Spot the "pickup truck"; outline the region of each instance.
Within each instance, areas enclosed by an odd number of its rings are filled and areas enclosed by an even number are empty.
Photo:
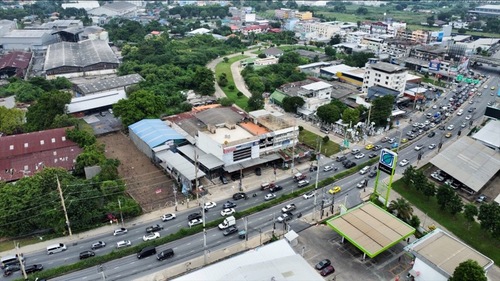
[[[282,213],[287,213],[292,211],[296,209],[296,205],[294,204],[289,204],[282,208]]]
[[[306,179],[307,176],[304,174],[300,173],[296,173],[293,178],[295,178],[293,179],[297,182],[300,181],[304,179]]]

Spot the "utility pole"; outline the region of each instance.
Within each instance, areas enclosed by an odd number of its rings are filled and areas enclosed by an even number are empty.
[[[177,213],[178,204],[176,194],[177,196],[177,190],[175,184],[175,183],[172,184],[174,197],[175,205],[175,210]]]
[[[199,202],[199,198],[198,181],[198,176],[197,178],[198,170],[198,157],[196,149],[196,144],[195,142],[194,150],[194,154],[195,162],[194,160],[195,170],[195,190],[197,198],[198,204]]]
[[[16,243],[14,240],[14,243],[16,251],[16,255],[18,259],[18,261],[20,265],[21,270],[25,280],[28,280],[28,277],[26,271],[25,272],[24,261],[22,255],[19,251],[19,243]]]
[[[245,231],[245,249],[247,248],[248,234],[248,217],[244,217],[244,219],[245,225],[244,223]]]
[[[240,172],[239,183],[239,191],[241,192],[243,191],[242,182],[243,175],[242,172],[242,168],[240,168]]]
[[[68,216],[65,204],[65,202],[64,198],[60,184],[60,182],[57,175],[56,174],[57,186],[59,193],[65,217],[66,223],[69,233],[69,234],[72,239],[72,233]]]
[[[202,196],[202,212],[203,230],[203,241],[204,259],[204,264],[206,265],[208,262],[207,252],[207,248],[206,229],[206,225],[205,206],[205,196]]]
[[[104,281],[106,280],[106,277],[104,272],[105,268],[101,263],[97,268],[97,272],[100,273],[101,273],[102,279]]]
[[[292,159],[291,172],[292,176],[294,173],[295,159],[295,144],[296,146],[295,133],[296,121],[294,118],[294,124],[292,134]],[[298,139],[298,136],[297,137]]]
[[[320,167],[319,163],[320,153],[318,153],[317,156],[317,166],[315,183],[314,194],[314,204],[313,217],[315,220],[316,216],[317,200],[317,192],[319,176],[319,171]],[[323,141],[319,140],[319,151],[321,151],[321,148],[322,142]]]
[[[124,227],[124,223],[123,216],[122,212],[121,203],[120,199],[118,199],[120,214],[121,219],[121,223],[122,227]]]

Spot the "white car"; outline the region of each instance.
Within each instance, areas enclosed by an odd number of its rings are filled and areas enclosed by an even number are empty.
[[[358,172],[362,175],[366,173],[370,170],[371,167],[370,166],[366,166],[362,168],[362,169]]]
[[[160,233],[158,232],[152,232],[154,233],[147,234],[143,236],[143,241],[148,241],[153,240],[159,238],[160,238]]]
[[[291,220],[293,218],[292,215],[288,214],[289,213],[285,213],[283,214],[277,218],[277,220],[280,224],[281,223],[285,221]]]
[[[420,144],[418,145],[416,145],[414,149],[417,151],[420,151],[424,146]]]
[[[363,153],[359,153],[355,155],[356,160],[357,159],[360,159],[364,157],[365,155]]]
[[[172,213],[168,214],[166,214],[161,217],[161,218],[163,222],[175,219],[176,217],[176,215]]]
[[[120,228],[115,230],[114,231],[113,235],[115,236],[125,234],[129,231],[125,228]]]
[[[404,160],[400,161],[399,165],[402,167],[403,167],[409,164],[409,160],[407,159],[402,159]]]
[[[270,194],[266,194],[264,199],[267,200],[265,201],[271,200],[277,197],[276,196],[274,193],[268,193]]]
[[[444,176],[443,178],[440,174],[436,173],[432,173],[431,176],[433,178],[441,182],[444,181]]]
[[[131,241],[127,240],[124,240],[117,242],[116,248],[120,248],[127,247],[132,245]]]
[[[458,116],[461,116],[463,114],[463,110],[461,108],[457,113]]]
[[[328,165],[324,167],[323,171],[326,172],[333,170],[335,168],[332,166]]]
[[[437,109],[437,105],[433,105],[432,107],[433,109]]]
[[[454,125],[449,125],[447,128],[447,130],[453,130],[454,129]]]
[[[303,195],[304,200],[305,199],[309,199],[315,196],[314,192],[312,191],[313,192],[309,192]]]
[[[235,213],[235,209],[233,208],[228,208],[224,209],[220,212],[221,216],[229,216]]]
[[[468,115],[464,118],[467,120],[470,120],[472,116],[473,115]]]
[[[203,222],[203,220],[201,219],[194,219],[188,222],[188,226],[191,227],[196,225],[204,223]]]
[[[434,149],[436,146],[436,144],[432,143],[434,144],[431,144],[427,147],[430,149]]]
[[[388,144],[389,143],[391,144],[395,142],[395,138],[391,138],[388,140]],[[418,127],[418,124],[417,125]]]
[[[466,121],[465,123],[464,121],[460,126],[461,128],[465,128],[467,125]]]
[[[216,207],[216,203],[214,202],[206,202],[204,205],[204,209],[206,210]]]

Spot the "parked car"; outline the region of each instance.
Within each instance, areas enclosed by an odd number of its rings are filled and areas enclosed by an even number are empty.
[[[95,256],[95,252],[91,251],[84,251],[79,254],[79,258],[80,260],[88,258]]]
[[[315,265],[315,267],[317,270],[321,270],[331,265],[331,261],[328,259],[324,259],[322,260]]]
[[[115,236],[125,234],[129,231],[125,228],[120,228],[115,230],[114,229],[113,235]]]
[[[102,248],[106,246],[106,243],[102,241],[97,241],[99,242],[94,243],[91,245],[91,249],[94,250]]]
[[[227,178],[223,175],[222,176],[221,174],[220,179],[223,184],[228,184],[228,182]]]
[[[161,217],[161,218],[163,222],[175,219],[176,217],[176,215],[172,213],[168,213],[170,214],[166,214]]]
[[[324,269],[320,271],[320,275],[323,276],[327,276],[335,272],[334,266],[330,265],[324,268]]]
[[[432,173],[431,176],[433,178],[440,182],[444,181],[444,177],[439,174],[440,173],[434,172],[436,173]]]
[[[430,138],[434,137],[435,136],[435,132],[433,131],[429,133],[428,136]]]
[[[258,176],[261,176],[262,174],[262,169],[259,167],[258,166],[255,170],[255,174]]]
[[[486,195],[482,194],[481,195],[477,197],[476,202],[478,203],[482,203],[486,201],[487,197]]]

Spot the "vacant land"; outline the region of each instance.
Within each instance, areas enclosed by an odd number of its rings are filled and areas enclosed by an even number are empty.
[[[227,63],[223,61],[216,65],[215,73],[217,80],[225,72],[228,82],[225,87],[221,87],[227,97],[231,100],[242,109],[247,109],[248,99],[246,96],[242,95],[239,98],[237,94],[239,90],[234,86],[234,81],[231,70],[231,65],[235,62],[247,58],[247,56],[243,55],[239,55],[228,59]]]
[[[129,195],[137,201],[145,212],[153,211],[173,204],[174,200],[173,191],[173,186],[174,182],[159,168],[154,165],[148,157],[138,150],[129,138],[124,134],[119,132],[98,138],[98,142],[106,144],[106,150],[105,154],[109,158],[119,159],[121,163],[118,170],[120,177],[126,182],[126,190]]]
[[[299,136],[299,140],[302,144],[303,143],[316,150],[319,146],[319,144],[318,139],[321,143],[322,141],[321,148],[321,154],[322,154],[328,157],[340,151],[340,145],[330,140],[326,143],[323,142],[323,138],[322,138],[315,134],[307,130],[304,129],[300,131]]]

